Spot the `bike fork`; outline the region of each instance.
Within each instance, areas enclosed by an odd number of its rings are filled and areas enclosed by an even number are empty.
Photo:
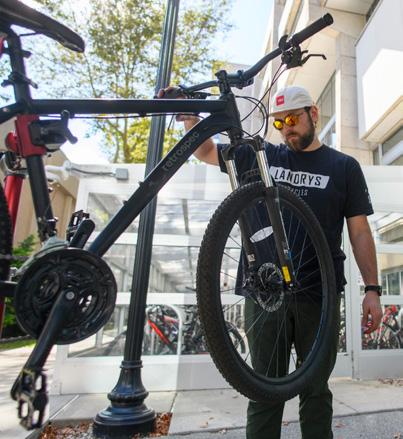
[[[272,191],[266,192],[265,199],[268,214],[272,228],[277,252],[285,285],[290,288],[296,285],[296,281],[295,272],[292,261],[292,257],[285,231],[284,225],[280,210],[280,202],[278,188],[274,185],[269,172],[269,167],[264,147],[263,140],[259,136],[246,141],[251,145],[255,152],[258,164],[260,175],[266,188],[271,188]],[[226,153],[224,157],[231,184],[232,190],[238,189],[239,185],[236,169],[231,150]],[[255,250],[248,240],[244,238],[243,245],[245,249],[249,267],[253,268],[256,260]],[[239,221],[242,236],[249,236],[246,232],[248,229],[246,221],[241,217]]]
[[[263,143],[262,145],[257,147],[260,149],[255,150],[261,177],[266,188],[270,188],[274,189],[270,193],[266,191],[265,200],[270,221],[273,229],[273,234],[284,280],[285,284],[289,287],[292,287],[296,285],[295,273],[292,261],[292,257],[288,242],[280,209],[280,201],[278,187],[274,186],[269,171],[269,166],[267,160],[266,154],[263,148]]]

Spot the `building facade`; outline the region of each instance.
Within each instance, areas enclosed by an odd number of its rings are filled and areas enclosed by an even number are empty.
[[[301,85],[309,90],[320,111],[319,136],[322,142],[354,157],[364,166],[369,165],[365,175],[374,177],[368,182],[376,211],[370,218],[370,222],[377,248],[379,274],[385,294],[382,301],[386,315],[391,309],[402,314],[403,298],[403,202],[394,202],[388,191],[395,186],[389,186],[393,179],[397,185],[401,174],[399,169],[371,170],[371,165],[403,165],[403,77],[401,73],[403,65],[403,3],[399,0],[274,0],[272,12],[269,21],[264,52],[268,53],[277,47],[279,39],[286,34],[290,36],[304,28],[328,12],[333,16],[334,23],[301,44],[301,50],[309,50],[309,54],[324,54],[327,58],[313,57],[301,68],[285,70],[272,90],[272,94],[279,88],[290,85]],[[402,355],[397,353],[379,353],[375,362],[368,361],[368,347],[361,338],[358,325],[361,299],[356,290],[363,289],[362,280],[354,274],[350,279],[342,309],[347,342],[344,359],[340,354],[335,374],[351,371],[351,375],[357,377],[376,376],[370,366],[380,361],[378,365],[385,374],[403,374],[403,369],[385,370],[385,355]],[[272,79],[281,66],[278,58],[262,72],[260,96],[270,87]],[[280,135],[270,126],[267,139],[274,143],[280,142]],[[344,238],[345,253],[349,252],[348,236]],[[351,274],[351,264],[346,264],[347,275]],[[382,174],[384,181],[378,179]]]
[[[281,36],[285,34],[292,35],[328,12],[332,14],[334,23],[302,44],[301,48],[312,54],[324,54],[328,60],[324,61],[321,57],[312,58],[301,68],[288,70],[279,77],[277,87],[295,84],[308,88],[321,111],[320,138],[327,144],[358,159],[361,164],[401,164],[403,112],[403,77],[400,72],[403,65],[403,3],[398,0],[274,0],[273,9],[268,26],[266,53],[275,48]],[[281,61],[277,60],[262,73],[262,90],[266,90]],[[269,134],[270,139],[277,139],[273,129]]]

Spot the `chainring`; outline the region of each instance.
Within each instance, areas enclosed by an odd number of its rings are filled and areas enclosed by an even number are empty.
[[[68,289],[75,292],[77,298],[68,323],[60,333],[56,344],[68,344],[80,341],[94,334],[107,323],[114,309],[117,289],[116,282],[111,270],[104,260],[97,256],[84,250],[75,248],[66,248],[51,251],[35,259],[20,278],[15,292],[14,303],[18,322],[25,331],[34,338],[38,338],[57,297]]]

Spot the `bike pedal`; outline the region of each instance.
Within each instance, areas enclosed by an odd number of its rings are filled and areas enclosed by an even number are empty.
[[[42,426],[48,399],[46,388],[46,375],[41,371],[36,371],[28,369],[24,369],[21,373],[18,379],[18,384],[14,395],[17,400],[18,406],[18,418],[20,419],[20,423],[26,430],[30,430],[38,428]]]

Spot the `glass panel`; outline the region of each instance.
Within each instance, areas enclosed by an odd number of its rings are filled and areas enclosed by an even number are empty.
[[[398,272],[394,272],[387,274],[387,278],[388,292],[389,295],[400,295],[400,273]]]
[[[199,236],[203,234],[209,220],[217,206],[217,201],[194,200],[180,199],[158,199],[155,227],[155,234],[174,234]],[[122,207],[124,202],[129,197],[124,195],[114,194],[90,193],[88,199],[88,205],[87,209],[96,226],[96,231],[101,231],[117,211]],[[138,233],[138,217],[128,228],[125,232],[134,233]]]
[[[89,193],[88,200],[87,211],[90,215],[90,217],[95,223],[95,231],[101,231],[123,204],[125,200],[129,197],[127,196],[116,194]],[[134,220],[136,221],[128,227],[127,232],[137,232],[138,224],[138,220]]]
[[[149,287],[148,291],[154,293],[180,292],[187,293],[194,291],[195,283],[196,269],[199,247],[177,246],[154,245],[152,249],[152,254],[149,281]],[[136,245],[124,244],[115,244],[106,254],[104,258],[112,269],[117,283],[118,292],[130,292],[131,288]],[[158,235],[154,237],[154,241],[158,243]]]
[[[142,350],[143,355],[185,355],[204,354],[208,352],[202,333],[196,305],[179,305],[175,306],[163,305],[149,305],[146,309],[146,315],[147,319],[145,323]],[[128,313],[128,305],[116,307],[110,320],[97,335],[83,341],[70,346],[69,357],[119,356],[123,356],[126,337]],[[228,324],[232,326],[233,332],[243,344],[245,339],[243,326],[244,318],[244,307],[242,303],[229,307],[225,317]],[[182,330],[180,335],[180,322],[182,322]]]
[[[377,330],[370,334],[362,334],[362,350],[383,349],[402,349],[403,345],[403,333],[402,329],[403,317],[403,308],[399,305],[390,305],[385,305],[383,308],[384,313],[381,325]]]
[[[345,353],[346,351],[346,346],[347,342],[346,335],[346,319],[345,298],[345,294],[343,291],[341,295],[340,308],[340,324],[339,341],[338,352]]]

